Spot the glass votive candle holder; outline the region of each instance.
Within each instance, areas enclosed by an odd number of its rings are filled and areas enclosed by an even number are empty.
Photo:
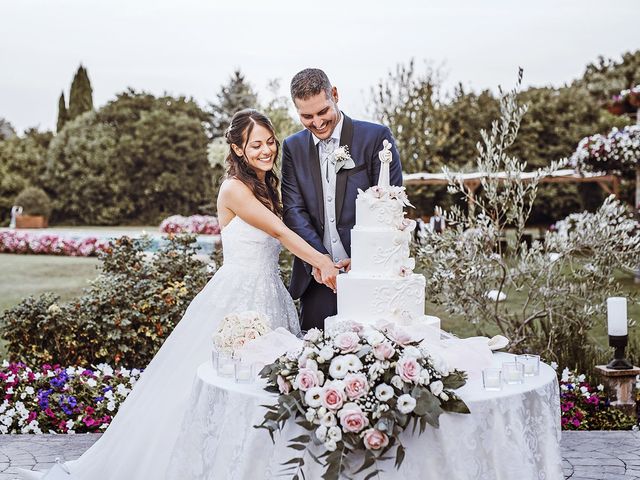
[[[217,372],[218,376],[228,378],[234,376],[234,361],[232,355],[228,353],[223,352],[219,352],[218,357]]]
[[[215,348],[213,348],[211,354],[211,358],[212,364],[214,371],[217,371],[218,365],[218,361],[219,353],[217,349]]]
[[[502,389],[502,372],[500,368],[486,368],[482,370],[483,388],[489,391],[498,391]]]
[[[250,383],[253,381],[252,370],[252,365],[248,363],[237,360],[234,364],[235,379],[236,383]]]
[[[516,356],[516,362],[524,365],[524,376],[535,376],[539,375],[540,365],[540,356],[531,354],[524,354]]]
[[[514,362],[503,362],[502,367],[503,375],[505,383],[510,384],[522,384],[524,381],[524,366],[522,363]]]

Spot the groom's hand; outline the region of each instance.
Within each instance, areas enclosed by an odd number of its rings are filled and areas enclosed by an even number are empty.
[[[312,270],[312,274],[314,279],[317,283],[321,284],[323,283],[322,281],[321,274],[318,268],[317,267],[313,267]]]
[[[347,258],[342,260],[335,264],[335,267],[339,269],[344,269],[345,272],[349,272],[351,268],[351,258]]]

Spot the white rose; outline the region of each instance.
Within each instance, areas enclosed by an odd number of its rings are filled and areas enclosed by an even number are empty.
[[[323,416],[320,417],[320,425],[327,427],[327,428],[336,426],[337,422],[336,418],[334,414],[330,412],[326,412]]]
[[[383,402],[387,402],[389,399],[393,398],[394,392],[393,388],[388,385],[383,383],[377,386],[375,390],[375,395],[377,399]]]
[[[347,360],[344,356],[338,356],[332,360],[329,369],[329,373],[333,378],[338,379],[342,379],[346,376],[349,371]]]
[[[304,339],[305,340],[314,343],[321,339],[322,337],[322,331],[316,328],[312,328],[305,334]]]
[[[342,433],[341,429],[337,426],[333,426],[328,429],[327,436],[330,440],[333,440],[337,442],[341,440],[342,438]]]
[[[413,346],[409,346],[404,349],[404,350],[402,354],[403,356],[416,358],[420,358],[423,356],[419,349]]]
[[[304,400],[307,405],[312,408],[317,408],[321,407],[321,395],[322,389],[319,387],[311,387],[305,394]]]
[[[400,377],[401,376],[396,375],[394,376],[393,376],[391,380],[391,384],[395,387],[399,389],[402,389],[404,385],[404,383]]]
[[[412,412],[416,405],[416,401],[410,394],[404,394],[398,397],[397,403],[397,407],[400,412],[404,414],[408,414]]]
[[[344,356],[349,371],[353,372],[357,372],[363,369],[363,365],[359,358],[354,354],[349,354]]]
[[[315,409],[311,408],[305,413],[305,417],[308,422],[313,422],[316,413]]]
[[[438,380],[433,382],[432,382],[429,387],[432,393],[437,396],[441,394],[442,392],[444,387],[442,381]]]
[[[419,379],[419,383],[422,385],[428,385],[430,381],[430,377],[429,373],[427,369],[422,369],[420,373]]]
[[[372,346],[374,346],[378,344],[383,342],[385,339],[384,335],[379,331],[378,330],[374,330],[367,334],[366,341]]]
[[[325,361],[328,360],[332,359],[334,355],[334,351],[331,346],[327,345],[325,345],[325,346],[321,348],[319,354]]]
[[[321,425],[315,430],[315,434],[317,438],[320,442],[324,442],[326,440],[327,432],[327,427]]]
[[[324,442],[324,444],[325,448],[329,451],[335,451],[337,447],[337,444],[335,440],[331,440],[331,439]]]

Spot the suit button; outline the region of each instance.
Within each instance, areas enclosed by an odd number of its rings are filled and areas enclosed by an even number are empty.
[[[332,243],[336,243],[337,241],[337,239],[336,238],[332,238]]]
[[[334,218],[330,218],[330,222],[333,223],[334,223],[335,219]]]
[[[332,196],[328,196],[327,198],[328,202],[331,202],[332,200]]]

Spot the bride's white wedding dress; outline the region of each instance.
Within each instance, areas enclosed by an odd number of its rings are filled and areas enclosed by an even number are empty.
[[[300,332],[298,319],[293,302],[279,276],[278,260],[281,246],[277,240],[235,216],[222,232],[224,264],[192,302],[181,320],[143,373],[103,436],[78,459],[65,464],[73,480],[160,480],[164,478],[187,405],[193,380],[198,366],[209,359],[212,346],[212,336],[222,318],[228,313],[254,310],[266,314],[271,320],[272,328],[283,327],[295,334]],[[22,478],[35,478],[32,471]]]

